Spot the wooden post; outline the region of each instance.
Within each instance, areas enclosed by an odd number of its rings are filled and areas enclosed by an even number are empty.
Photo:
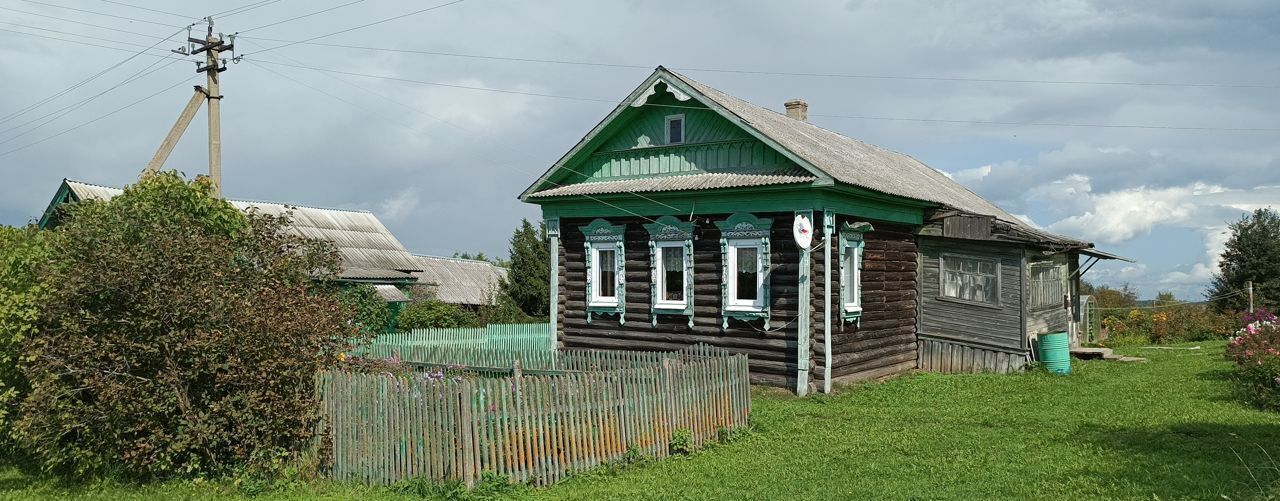
[[[832,310],[831,306],[832,294],[831,287],[832,279],[831,236],[835,228],[835,212],[830,209],[823,209],[823,238],[822,242],[824,259],[824,289],[823,293],[824,331],[824,376],[823,393],[831,393],[832,363]]]
[[[1247,281],[1246,286],[1248,293],[1248,297],[1249,301],[1248,306],[1248,312],[1253,314],[1254,310],[1254,289],[1252,281]]]
[[[810,311],[812,298],[810,284],[812,243],[809,249],[800,249],[797,298],[797,381],[795,390],[797,395],[804,396],[808,391],[810,375],[810,358],[811,324]],[[813,211],[796,211],[796,215],[803,215],[812,221]]]
[[[210,22],[210,32],[207,36],[206,41],[210,47],[207,51],[207,67],[206,71],[208,95],[208,135],[209,157],[209,173],[213,186],[215,196],[221,197],[221,150],[220,127],[220,101],[221,97],[219,83],[220,62],[219,57],[221,41],[212,35],[212,22]]]
[[[560,220],[556,218],[550,218],[545,221],[546,231],[549,242],[549,332],[550,350],[556,350],[558,343],[559,287],[558,283],[559,275],[559,260]]]

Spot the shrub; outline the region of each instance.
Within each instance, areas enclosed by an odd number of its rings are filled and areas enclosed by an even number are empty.
[[[4,449],[9,449],[10,428],[18,404],[29,389],[25,379],[18,367],[23,358],[22,349],[35,332],[41,307],[50,292],[50,284],[40,273],[40,269],[46,265],[49,258],[50,234],[32,227],[22,228],[0,227],[0,443],[5,443]]]
[[[70,206],[53,242],[53,261],[41,270],[57,288],[43,306],[23,371],[30,384],[14,434],[45,470],[82,476],[112,472],[136,478],[226,474],[265,457],[278,464],[305,451],[317,428],[319,408],[314,386],[315,372],[331,365],[359,332],[347,324],[352,312],[341,307],[331,280],[340,263],[332,244],[308,240],[284,232],[285,219],[241,212],[211,194],[212,186],[201,179],[188,184],[174,172],[145,177],[108,202],[87,201]]]
[[[393,330],[395,327],[391,308],[370,284],[346,284],[339,289],[339,300],[343,307],[354,312],[351,321],[358,327],[368,333],[376,334]]]
[[[1277,322],[1276,317],[1268,312],[1262,311],[1252,314],[1247,314],[1244,319],[1247,323],[1228,344],[1226,351],[1227,358],[1235,363],[1236,378],[1244,387],[1247,394],[1256,404],[1265,409],[1280,410],[1280,326]]]
[[[1124,344],[1141,344],[1152,343],[1159,344],[1217,339],[1224,339],[1231,336],[1234,331],[1235,322],[1231,316],[1212,312],[1202,305],[1178,305],[1155,309],[1132,309],[1121,315],[1112,315],[1102,319],[1102,325],[1108,334],[1108,340],[1104,344],[1114,347]]]
[[[482,325],[476,314],[457,305],[447,303],[433,299],[427,299],[410,303],[399,313],[398,322],[398,327],[403,330],[407,330],[423,328],[444,328],[477,327]]]

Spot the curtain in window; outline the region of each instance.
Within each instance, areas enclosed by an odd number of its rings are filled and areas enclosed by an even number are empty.
[[[598,297],[616,297],[616,251],[612,250],[600,250],[597,255],[598,256],[597,265],[599,271],[597,285],[599,292]]]
[[[758,299],[758,292],[757,288],[758,276],[758,249],[748,247],[746,248],[737,248],[737,274],[736,278],[737,292],[736,298],[740,300],[754,300]]]
[[[663,293],[663,300],[678,301],[683,300],[684,292],[684,249],[680,247],[666,247],[661,250],[664,288]]]

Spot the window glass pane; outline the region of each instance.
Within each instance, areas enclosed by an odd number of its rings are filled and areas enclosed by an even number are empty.
[[[662,299],[668,301],[682,301],[684,296],[684,247],[665,247],[661,249],[663,281]]]
[[[668,143],[679,143],[683,142],[683,119],[672,119],[668,121]]]
[[[757,283],[758,279],[758,249],[753,247],[736,248],[737,271],[736,280],[736,299],[753,301],[758,299]]]
[[[616,250],[600,250],[597,254],[597,282],[598,297],[616,297]]]
[[[846,247],[845,260],[845,272],[842,278],[846,295],[846,301],[851,302],[856,302],[856,283],[857,251],[855,247]]]
[[[973,301],[998,304],[999,293],[998,266],[997,261],[954,256],[946,256],[943,261],[941,292],[943,296]]]

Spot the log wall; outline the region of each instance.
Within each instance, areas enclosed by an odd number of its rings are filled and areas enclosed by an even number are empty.
[[[722,266],[719,231],[713,222],[727,219],[730,214],[697,216],[694,238],[694,324],[689,328],[687,315],[659,315],[656,327],[651,320],[649,235],[642,225],[652,221],[636,217],[607,218],[611,224],[625,224],[626,323],[620,326],[617,316],[594,314],[589,324],[586,317],[584,237],[579,228],[588,225],[593,218],[561,218],[561,240],[559,266],[559,346],[566,348],[582,348],[668,351],[699,343],[705,343],[748,355],[752,383],[794,388],[797,365],[797,313],[799,253],[791,234],[792,213],[755,213],[759,218],[772,218],[770,292],[771,311],[770,328],[766,331],[761,320],[748,322],[730,319],[728,328],[722,328],[721,303],[721,278]]]
[[[918,263],[916,239],[910,227],[872,222],[877,230],[865,234],[862,276],[862,302],[863,312],[860,323],[841,321],[839,292],[842,285],[839,264],[838,234],[831,235],[832,265],[831,303],[824,307],[825,262],[821,245],[816,243],[812,258],[813,276],[813,341],[811,345],[815,386],[821,389],[824,372],[825,312],[829,306],[832,313],[832,380],[837,383],[880,378],[916,368],[917,272]],[[844,223],[865,220],[841,216],[836,219],[837,233]]]

